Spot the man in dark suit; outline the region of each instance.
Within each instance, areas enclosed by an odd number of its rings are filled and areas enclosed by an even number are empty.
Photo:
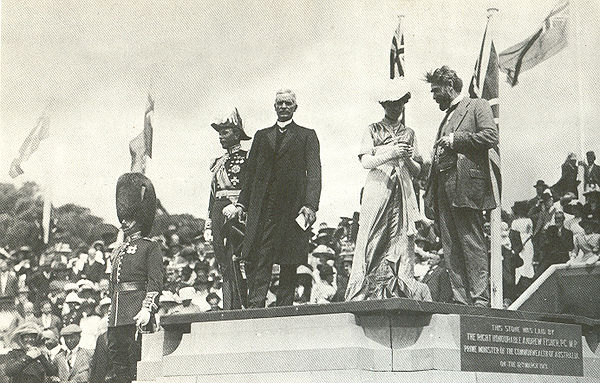
[[[594,151],[588,151],[586,154],[587,163],[580,162],[580,165],[583,165],[585,170],[584,175],[584,190],[586,190],[589,186],[594,185],[600,186],[600,168],[595,162],[596,157]]]
[[[15,298],[18,294],[19,289],[18,286],[18,280],[16,276],[9,267],[7,260],[2,259],[0,262],[0,297],[10,297]]]
[[[567,263],[570,258],[569,253],[574,249],[573,235],[572,231],[564,227],[565,215],[561,210],[555,212],[554,217],[555,224],[549,226],[546,230],[542,256],[540,268],[538,272],[540,274],[544,272],[548,267],[554,264]]]
[[[542,180],[538,180],[534,186],[534,187],[536,191],[536,196],[531,199],[527,201],[527,211],[528,211],[537,205],[542,202],[542,198],[543,194],[544,191],[550,187]]]
[[[486,100],[465,98],[461,95],[462,81],[451,68],[444,66],[428,73],[426,79],[431,85],[434,100],[438,103],[441,110],[446,112],[438,131],[425,199],[428,218],[434,219],[442,241],[443,249],[456,303],[489,306],[489,270],[486,244],[483,229],[484,224],[483,211],[495,208],[496,204],[493,194],[489,167],[488,150],[498,144],[498,130],[493,118],[491,107]]]
[[[452,288],[447,270],[443,264],[439,255],[432,252],[428,261],[430,268],[424,276],[421,282],[427,284],[431,294],[432,300],[436,302],[451,302],[453,297]]]
[[[258,131],[255,135],[246,165],[246,173],[236,210],[232,214],[240,217],[247,211],[246,233],[241,257],[246,261],[246,270],[248,281],[250,307],[264,307],[267,293],[271,279],[271,270],[274,263],[280,264],[280,275],[276,304],[280,306],[293,304],[296,281],[296,269],[298,265],[307,262],[310,234],[309,227],[314,223],[319,205],[321,186],[321,168],[318,139],[315,131],[297,125],[292,118],[297,108],[296,97],[291,90],[282,90],[276,93],[275,108],[278,119],[275,125]]]

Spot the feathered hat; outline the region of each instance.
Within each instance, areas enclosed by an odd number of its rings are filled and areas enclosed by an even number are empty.
[[[240,135],[240,140],[250,140],[251,138],[245,133],[243,125],[242,119],[236,107],[234,110],[230,113],[218,121],[211,124],[211,125],[216,131],[220,131],[222,129],[226,128],[230,128],[234,129],[238,131]]]

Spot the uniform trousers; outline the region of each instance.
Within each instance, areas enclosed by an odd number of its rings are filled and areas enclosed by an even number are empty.
[[[448,270],[453,291],[454,302],[464,304],[489,305],[489,268],[487,248],[483,231],[484,220],[482,211],[469,208],[461,208],[452,206],[452,197],[456,183],[456,168],[437,173],[437,215],[439,228],[444,254],[445,262]]]
[[[136,375],[137,350],[138,344],[135,339],[136,331],[136,324],[130,324],[128,325],[122,325],[108,328],[107,337],[109,359],[111,362],[111,370],[107,375],[107,381],[118,383],[127,383],[132,381]]]
[[[222,229],[225,222],[225,218],[221,211],[232,202],[228,198],[214,200],[210,215],[212,226],[213,242],[213,246],[215,257],[221,272],[223,280],[222,288],[223,296],[223,309],[227,310],[232,309],[237,309],[241,308],[240,293],[235,291],[234,279],[235,277],[231,256],[224,245],[224,239],[222,233]]]

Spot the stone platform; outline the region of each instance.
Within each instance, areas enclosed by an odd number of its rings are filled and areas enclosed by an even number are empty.
[[[395,298],[386,300],[227,311],[170,316],[162,319],[163,331],[143,336],[142,360],[138,364],[138,380],[161,382],[383,382],[419,381],[436,382],[600,382],[600,350],[598,343],[600,320],[577,316],[479,308]]]

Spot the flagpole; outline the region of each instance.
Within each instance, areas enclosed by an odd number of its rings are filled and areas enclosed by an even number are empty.
[[[490,252],[491,256],[490,261],[490,304],[492,308],[503,308],[503,288],[502,281],[503,279],[501,237],[501,213],[502,207],[500,202],[497,207],[490,212]],[[488,15],[488,31],[493,37],[495,34],[495,19],[493,16],[499,11],[495,6],[487,9]]]
[[[570,20],[568,30],[568,45],[570,45],[575,59],[575,68],[577,72],[578,110],[577,126],[579,135],[579,142],[580,160],[585,162],[585,134],[584,130],[585,120],[585,113],[582,104],[584,97],[584,92],[582,88],[582,80],[585,76],[582,72],[581,43],[579,33],[580,17],[579,13],[580,5],[578,0],[571,0],[569,8]],[[580,181],[577,188],[579,201],[583,204],[585,201],[583,194],[585,190],[584,179],[584,175],[585,171],[583,166],[578,166],[578,174],[576,179]]]

